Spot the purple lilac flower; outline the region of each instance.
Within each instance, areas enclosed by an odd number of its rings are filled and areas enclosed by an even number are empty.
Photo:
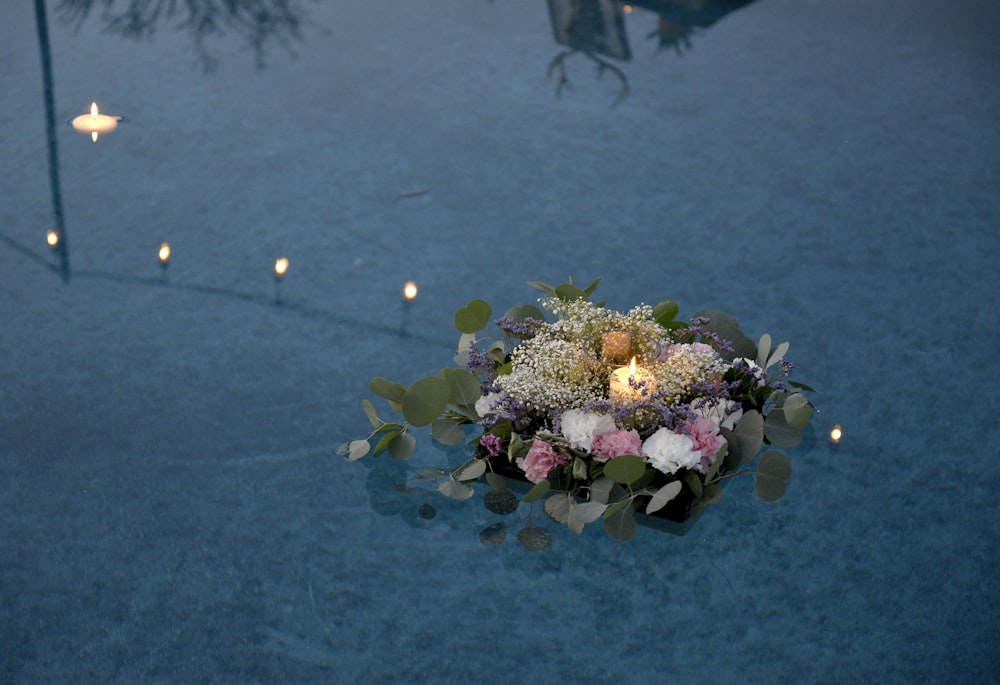
[[[500,437],[494,434],[486,433],[480,439],[480,443],[487,451],[491,457],[495,457],[499,455],[501,450],[502,442]]]

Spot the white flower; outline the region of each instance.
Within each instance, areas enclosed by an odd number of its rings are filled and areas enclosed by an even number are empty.
[[[739,361],[743,362],[746,366],[745,371],[755,378],[757,387],[765,387],[767,380],[766,370],[759,366],[755,361],[748,358],[741,358]]]
[[[694,468],[700,465],[701,455],[695,448],[694,442],[688,436],[676,433],[666,428],[660,428],[642,444],[642,456],[655,468],[664,473],[673,474],[682,468]]]
[[[613,418],[607,415],[592,413],[577,409],[572,409],[563,413],[561,419],[561,431],[563,436],[572,448],[580,449],[589,452],[594,438],[616,428]]]
[[[482,396],[475,403],[475,410],[480,417],[484,417],[492,413],[496,413],[496,406],[503,396],[501,393],[492,392]]]
[[[700,406],[693,406],[692,411],[697,416],[710,419],[722,428],[732,430],[743,414],[743,409],[739,404],[730,400],[722,400],[715,403],[706,402]]]

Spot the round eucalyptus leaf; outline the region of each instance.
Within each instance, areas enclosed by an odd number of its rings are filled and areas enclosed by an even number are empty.
[[[632,455],[623,455],[609,460],[604,467],[604,475],[613,481],[624,485],[628,485],[637,481],[642,478],[646,471],[646,465],[639,456]]]
[[[462,481],[468,481],[477,479],[485,473],[487,466],[485,459],[476,459],[463,466],[456,476],[457,480]]]
[[[462,500],[471,498],[475,492],[472,487],[464,483],[449,479],[439,484],[438,488],[439,492],[449,498]]]
[[[393,458],[402,459],[406,459],[413,453],[416,443],[415,439],[410,433],[398,433],[395,438],[388,443],[388,452]]]
[[[413,426],[425,426],[429,424],[441,415],[448,403],[449,389],[447,382],[438,376],[430,376],[416,380],[406,391],[402,398],[401,405],[403,416]]]
[[[392,402],[400,402],[405,392],[405,386],[397,382],[389,381],[384,378],[378,377],[369,382],[369,388],[373,393],[386,399]]]
[[[722,429],[722,433],[726,438],[729,445],[729,455],[735,463],[747,463],[754,459],[762,446],[764,437],[763,416],[757,411],[747,411],[741,418],[732,431]]]
[[[653,319],[663,327],[667,327],[675,318],[679,312],[679,306],[676,302],[669,300],[658,303],[653,309]]]
[[[486,481],[490,486],[492,488],[498,490],[503,490],[507,489],[506,478],[494,472],[490,472],[486,474]]]
[[[484,328],[489,321],[491,313],[491,306],[485,301],[476,299],[469,302],[457,311],[454,318],[454,322],[457,329],[463,333],[474,333]]]
[[[502,543],[506,536],[507,526],[501,522],[489,526],[480,531],[479,536],[481,543],[485,545],[496,545]]]
[[[613,538],[620,541],[626,541],[632,538],[637,531],[638,526],[634,517],[634,510],[631,504],[626,506],[605,517],[604,522],[604,526],[607,533]]]
[[[536,551],[544,549],[550,546],[552,542],[551,534],[544,528],[536,526],[529,526],[520,530],[517,536],[520,543],[527,549],[532,551]]]
[[[461,426],[453,421],[448,419],[435,419],[431,425],[431,429],[432,437],[443,445],[455,445],[461,443],[465,438],[465,433]]]
[[[463,368],[445,368],[438,374],[447,382],[449,391],[448,404],[465,405],[474,404],[482,395],[482,385],[476,376],[468,370]]]
[[[540,499],[550,491],[551,483],[546,480],[536,484],[522,497],[522,501],[529,503],[535,502]]]
[[[764,423],[764,433],[770,443],[777,447],[786,449],[795,447],[801,443],[803,436],[802,430],[790,426],[787,422],[783,411],[772,411],[768,416]]]
[[[651,514],[662,508],[679,494],[683,486],[680,481],[671,481],[662,487],[652,496],[645,509],[645,514]]]
[[[523,323],[526,319],[530,318],[537,321],[545,321],[545,314],[541,309],[533,305],[522,305],[511,308],[507,311],[505,315],[516,323]]]
[[[757,494],[763,501],[774,501],[781,498],[786,490],[787,482],[791,475],[792,471],[791,463],[785,455],[775,450],[768,450],[761,458],[757,468],[755,488]]]
[[[793,428],[798,429],[804,429],[808,424],[810,419],[814,412],[813,408],[806,397],[801,393],[794,393],[786,398],[782,407],[786,423]]]
[[[518,510],[519,502],[516,496],[508,490],[494,490],[489,491],[484,495],[483,502],[485,507],[492,512],[501,515],[506,515]]]
[[[544,509],[551,519],[558,523],[565,523],[568,519],[571,502],[569,494],[559,493],[553,495],[544,501]]]

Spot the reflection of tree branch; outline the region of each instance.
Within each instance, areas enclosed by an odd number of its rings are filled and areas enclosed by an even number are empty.
[[[569,83],[565,68],[565,59],[577,52],[580,52],[597,64],[598,77],[602,76],[605,70],[611,71],[619,80],[622,84],[613,104],[617,104],[624,100],[629,94],[629,87],[626,75],[620,68],[587,50],[568,49],[561,52],[550,62],[547,71],[547,77],[551,79],[553,72],[558,72],[558,79],[556,91],[557,98]]]
[[[62,21],[73,24],[78,30],[98,3],[102,6],[101,19],[107,32],[130,39],[147,39],[153,36],[158,22],[179,19],[174,26],[179,30],[189,31],[194,36],[194,45],[205,70],[213,70],[217,63],[206,47],[205,39],[224,35],[229,31],[243,37],[253,51],[258,69],[265,66],[264,54],[267,43],[273,39],[290,51],[292,43],[301,40],[300,27],[304,3],[311,0],[64,0],[63,0],[59,0],[57,10]]]

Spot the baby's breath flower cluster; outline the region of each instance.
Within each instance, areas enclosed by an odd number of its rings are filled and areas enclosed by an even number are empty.
[[[657,385],[657,393],[662,403],[672,406],[677,404],[699,391],[703,394],[707,389],[705,383],[719,384],[728,366],[714,349],[702,343],[677,344],[667,348],[661,356],[660,361],[652,366]]]
[[[544,308],[559,317],[555,322],[538,326],[533,337],[521,342],[511,353],[511,373],[497,377],[495,382],[498,389],[521,401],[529,412],[544,419],[556,417],[567,409],[583,407],[607,401],[609,369],[588,356],[584,348],[586,342],[610,331],[626,332],[639,339],[653,340],[658,346],[670,342],[669,333],[654,320],[652,306],[640,305],[625,313],[601,307],[587,300],[562,300],[558,298],[543,298],[540,302]],[[676,383],[682,392],[687,387],[682,380]]]

